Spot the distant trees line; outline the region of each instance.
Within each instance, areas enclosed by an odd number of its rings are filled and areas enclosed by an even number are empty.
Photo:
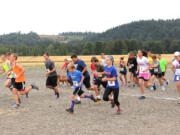
[[[151,41],[145,42],[137,40],[132,39],[129,39],[125,40],[116,40],[105,42],[90,42],[75,44],[67,44],[49,40],[47,40],[44,45],[42,43],[37,45],[25,45],[27,44],[19,45],[6,45],[0,44],[0,54],[2,54],[11,51],[11,52],[15,52],[22,56],[39,56],[43,55],[44,52],[48,52],[51,55],[57,56],[70,55],[74,53],[78,54],[79,55],[97,55],[103,52],[107,54],[112,55],[126,54],[131,51],[135,52],[136,53],[138,49],[150,50],[154,53],[162,53],[166,54],[176,52],[174,51],[180,50],[180,40],[173,40],[167,39],[156,41]]]

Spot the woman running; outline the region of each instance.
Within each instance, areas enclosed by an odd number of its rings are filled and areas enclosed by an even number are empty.
[[[162,90],[163,91],[167,90],[166,89],[163,84],[162,79],[162,71],[160,66],[160,62],[158,61],[156,56],[154,56],[156,55],[152,56],[152,61],[153,59],[151,67],[152,68],[154,73],[152,75],[151,81],[152,81],[154,89],[152,90],[156,90],[155,78],[159,81],[160,87]]]
[[[124,60],[124,57],[121,57],[120,60],[120,64],[119,62],[120,68],[120,73],[119,78],[121,82],[121,86],[123,86],[127,87],[127,73],[126,64]],[[124,77],[125,83],[123,80],[122,75]]]
[[[149,61],[147,57],[147,53],[145,51],[139,50],[138,52],[138,56],[137,60],[138,66],[137,73],[139,73],[139,82],[141,93],[142,94],[139,98],[140,100],[145,99],[147,98],[144,96],[144,87],[145,86],[146,87],[152,87],[152,85],[148,83],[150,74],[149,73],[150,65]],[[144,84],[144,85],[143,87],[143,82]]]
[[[118,100],[119,93],[119,89],[118,76],[117,71],[115,67],[114,65],[113,67],[114,58],[112,56],[108,56],[106,59],[107,66],[105,66],[105,72],[104,72],[106,76],[107,77],[102,78],[102,81],[107,82],[107,86],[104,93],[103,98],[104,101],[111,101],[112,104],[116,105],[118,109],[117,110],[117,114],[120,114],[121,110],[120,109],[120,104]],[[109,95],[112,93],[113,93],[114,99],[113,101],[113,99],[109,99]],[[114,107],[113,105],[112,107]]]
[[[174,53],[175,59],[172,64],[172,71],[173,71],[175,76],[174,77],[174,81],[176,84],[176,86],[180,97],[180,52],[176,52]],[[178,103],[179,105],[180,103],[180,98],[179,96]]]

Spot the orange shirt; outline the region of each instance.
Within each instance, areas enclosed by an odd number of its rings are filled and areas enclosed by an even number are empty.
[[[22,68],[21,70],[18,66],[17,67],[15,63],[13,66],[13,71],[16,77],[18,75],[22,72]],[[20,77],[15,79],[15,82],[25,82],[25,79],[24,72]]]

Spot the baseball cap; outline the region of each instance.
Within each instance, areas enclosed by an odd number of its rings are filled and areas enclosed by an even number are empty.
[[[180,54],[180,52],[176,51],[174,54],[174,56],[179,56]]]

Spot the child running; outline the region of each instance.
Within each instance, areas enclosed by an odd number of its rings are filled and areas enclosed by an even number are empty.
[[[50,89],[53,89],[55,93],[57,99],[59,98],[59,94],[57,86],[57,74],[55,65],[53,61],[49,58],[49,54],[48,53],[44,53],[44,55],[46,70],[47,70],[46,73],[47,80],[46,81],[46,87]]]
[[[139,50],[138,52],[138,56],[137,60],[138,66],[137,73],[139,73],[139,83],[142,96],[139,97],[140,100],[146,99],[146,97],[144,95],[144,89],[143,84],[144,82],[144,86],[147,87],[152,87],[152,85],[148,83],[150,74],[149,75],[150,64],[148,59],[147,58],[147,53],[145,51]]]
[[[156,90],[156,85],[154,81],[155,81],[155,78],[158,79],[160,85],[160,89],[161,87],[162,91],[165,91],[167,89],[163,86],[162,77],[162,71],[160,65],[160,63],[157,59],[155,55],[153,56],[152,57],[152,61],[153,59],[151,67],[153,70],[153,72],[151,80],[153,84],[153,90]]]
[[[175,59],[172,64],[172,70],[174,73],[174,81],[176,84],[177,89],[179,94],[178,104],[180,104],[180,52],[175,52],[174,55]]]
[[[23,95],[24,95],[29,92],[33,89],[39,90],[39,88],[34,84],[30,84],[32,85],[27,88],[25,88],[25,80],[26,82],[25,76],[24,74],[25,70],[17,61],[18,57],[17,54],[13,53],[14,54],[11,54],[10,60],[12,64],[12,68],[8,70],[10,71],[7,72],[12,71],[13,71],[14,75],[15,81],[12,91],[13,95],[14,95],[14,99],[16,103],[14,106],[15,108],[19,108],[20,107],[19,98],[18,91],[20,91],[20,94]]]
[[[120,64],[119,62],[120,68],[120,73],[119,78],[121,82],[121,86],[123,86],[127,87],[127,73],[126,64],[124,60],[124,57],[121,57],[120,60]],[[122,76],[124,77],[125,83],[124,82]]]
[[[115,105],[116,105],[118,109],[117,110],[117,114],[120,114],[121,110],[120,109],[120,104],[118,100],[119,93],[119,89],[118,76],[115,66],[113,66],[114,58],[112,56],[108,56],[106,59],[107,66],[105,66],[105,72],[104,72],[106,76],[107,77],[102,78],[102,81],[106,82],[107,80],[107,86],[104,93],[103,98],[104,101],[111,101],[112,104],[115,104],[111,107],[115,107]],[[113,99],[109,99],[109,95],[112,93],[113,93],[114,99],[113,101]]]
[[[75,70],[75,65],[72,63],[71,62],[68,66],[68,72],[69,70],[68,77],[71,77],[73,82],[74,91],[72,97],[72,103],[70,108],[68,109],[66,109],[66,111],[72,114],[74,113],[74,112],[75,96],[77,95],[81,98],[88,98],[94,101],[95,102],[96,102],[96,98],[95,100],[94,96],[90,95],[92,96],[88,96],[83,94],[84,92],[82,89],[84,78],[83,74],[79,71],[77,70]]]

